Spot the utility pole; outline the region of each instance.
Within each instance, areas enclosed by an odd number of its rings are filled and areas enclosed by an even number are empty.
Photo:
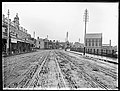
[[[9,54],[9,36],[10,38],[9,33],[9,14],[10,16],[9,12],[9,8],[8,10],[8,25],[7,38],[7,43],[6,52],[8,56]]]
[[[85,56],[86,45],[85,47],[86,43],[86,25],[88,21],[88,10],[86,8],[84,15],[85,28],[84,41],[84,54]]]
[[[49,44],[48,46],[49,41],[48,38],[48,34],[47,36],[47,49],[49,49]]]

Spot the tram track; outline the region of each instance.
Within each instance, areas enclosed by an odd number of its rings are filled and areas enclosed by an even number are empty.
[[[97,65],[97,68],[96,67],[96,66],[95,66],[91,64],[90,63],[90,67],[94,69],[94,68],[97,69],[102,72],[105,74],[110,76],[116,80],[117,78],[117,72],[111,70],[107,68]],[[70,55],[69,57],[71,57]],[[74,58],[74,57],[73,56],[73,58]],[[81,60],[82,60],[82,59],[81,58]],[[92,60],[92,59],[91,58],[91,60]],[[100,69],[98,69],[98,68],[99,68]]]
[[[31,88],[31,84],[34,84],[36,79],[38,75],[42,69],[42,68],[47,60],[49,55],[48,53],[46,57],[45,55],[42,60],[43,60],[40,64],[39,62],[40,67],[39,68],[30,82],[29,86],[27,86]]]
[[[111,82],[110,84],[104,83],[105,82],[100,80],[104,78],[102,77],[101,76],[98,80],[100,74],[98,73],[101,72],[105,74],[110,76],[116,80],[116,73],[113,71],[108,70],[108,69],[98,65],[95,65],[86,61],[81,61],[80,64],[77,62],[79,59],[73,56],[69,55],[64,52],[56,50],[49,50],[51,51],[41,52],[43,53],[34,56],[38,58],[33,58],[29,61],[28,59],[28,63],[25,59],[25,63],[23,61],[21,62],[25,64],[21,64],[15,65],[12,69],[14,75],[17,70],[20,75],[19,71],[22,74],[10,81],[9,82],[11,83],[7,83],[5,87],[8,88],[34,88],[32,89],[36,88],[40,89],[45,88],[59,88],[57,89],[66,88],[72,89],[87,88],[97,88],[109,90],[107,89],[112,89],[114,88],[109,86],[111,86]],[[98,71],[92,71],[93,69]],[[6,78],[9,79],[11,78]],[[90,73],[89,71],[90,69]],[[12,73],[11,74],[12,76]],[[97,77],[98,75],[98,78]]]
[[[38,88],[36,87],[41,88],[43,88],[52,87],[52,86],[54,82],[50,84],[49,85],[49,81],[52,81],[50,77],[49,79],[49,75],[50,75],[52,71],[56,71],[53,73],[56,75],[55,78],[51,78],[54,80],[57,80],[58,82],[57,84],[56,82],[57,88],[65,88],[66,87],[65,83],[66,84],[64,80],[61,72],[56,60],[54,52],[51,54],[53,54],[51,57],[49,53],[49,55],[44,62],[44,64],[43,62],[41,66],[38,71],[38,73],[37,71],[33,78],[33,82],[32,80],[31,83],[29,85],[30,88]],[[50,66],[49,64],[51,63],[55,63],[53,69],[52,67],[51,69]],[[56,68],[54,69],[53,70],[54,67]]]
[[[39,66],[43,63],[46,56],[47,55],[43,55],[41,59],[37,59],[38,61],[38,63],[35,63],[30,66],[27,71],[22,74],[21,73],[21,77],[20,75],[19,77],[15,79],[11,82],[10,83],[7,87],[12,88],[22,88],[27,87],[27,86],[31,81],[31,80],[34,76],[36,72],[39,68]],[[40,57],[41,57],[41,56],[40,55]]]
[[[60,54],[59,57],[61,55],[62,58],[67,60],[69,62],[73,64],[81,70],[82,70],[82,74],[85,74],[83,75],[86,79],[87,76],[87,81],[88,79],[90,83],[90,81],[95,83],[95,85],[96,83],[98,87],[105,89],[111,89],[107,87],[108,86],[104,84],[98,80],[94,78],[89,74],[84,71],[84,69],[81,69],[83,68],[79,66],[68,57],[69,56],[60,52],[58,53]],[[86,78],[85,76],[86,74]],[[93,85],[92,87],[94,87]]]

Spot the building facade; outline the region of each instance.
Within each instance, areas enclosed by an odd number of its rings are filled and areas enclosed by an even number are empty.
[[[79,42],[75,42],[73,45],[72,47],[71,45],[71,51],[75,51],[82,52],[84,51],[84,44]]]
[[[36,41],[36,45],[37,49],[60,49],[58,48],[63,47],[61,43],[57,41],[53,40],[52,42],[52,40],[48,40],[48,38],[43,39],[38,37]],[[60,45],[61,45],[61,46],[60,47]]]
[[[88,53],[100,54],[101,53],[102,45],[102,33],[88,33],[90,34],[86,34],[85,45],[87,54]]]
[[[110,44],[102,44],[102,54],[105,55],[112,55],[117,54],[115,53],[119,50],[117,50],[117,46],[111,46],[111,39],[109,43]]]
[[[36,41],[36,47],[39,49],[44,49],[44,42],[42,38],[39,39],[39,36]]]
[[[32,49],[34,46],[34,42],[31,38],[31,35],[27,33],[27,30],[25,28],[21,27],[19,23],[19,18],[17,13],[13,21],[12,22],[10,18],[9,21],[9,52],[10,54],[19,53],[32,51]],[[8,39],[7,35],[8,35],[7,31],[8,33],[8,18],[4,16],[6,15],[2,15],[2,45],[3,49],[2,52],[5,53],[6,53],[7,37]]]

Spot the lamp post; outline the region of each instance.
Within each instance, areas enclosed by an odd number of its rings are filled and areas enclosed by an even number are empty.
[[[9,54],[9,36],[10,38],[9,33],[9,14],[10,16],[9,12],[9,8],[8,10],[8,25],[7,38],[7,43],[6,52],[8,56]]]
[[[85,28],[84,41],[84,51],[83,55],[85,55],[86,45],[85,47],[86,43],[86,25],[88,21],[88,10],[86,8],[84,15]]]

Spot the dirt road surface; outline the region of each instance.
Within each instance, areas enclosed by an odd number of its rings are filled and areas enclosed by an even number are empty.
[[[86,59],[81,55],[77,55],[72,53],[67,52],[63,50],[39,50],[39,51],[31,53],[24,54],[18,55],[13,56],[9,57],[2,58],[2,68],[3,84],[3,88],[6,89],[83,89],[81,88],[88,89],[99,89],[99,90],[103,89],[107,90],[112,89],[118,89],[118,70],[117,66],[119,65],[109,65],[106,63],[100,63],[102,62]]]

